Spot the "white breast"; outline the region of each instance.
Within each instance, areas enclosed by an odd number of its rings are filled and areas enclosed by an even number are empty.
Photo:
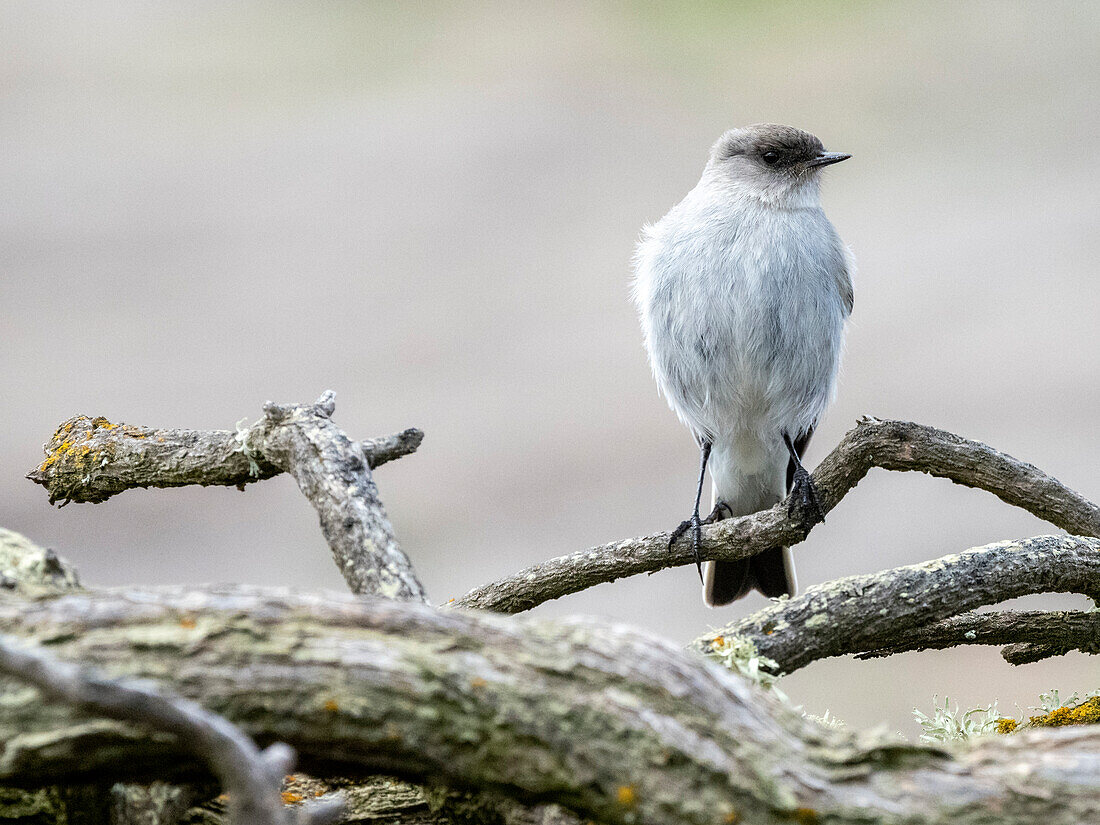
[[[657,384],[678,416],[698,436],[720,441],[743,440],[773,443],[783,429],[795,436],[814,424],[832,397],[848,308],[838,286],[846,277],[844,248],[819,206],[789,209],[713,191],[705,180],[658,223],[646,229],[636,254],[634,294]]]

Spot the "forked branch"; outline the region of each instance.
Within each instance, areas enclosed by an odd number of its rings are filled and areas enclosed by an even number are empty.
[[[142,428],[79,415],[61,424],[45,447],[46,458],[27,478],[46,487],[52,502],[101,502],[122,491],[137,487],[171,487],[195,484],[239,486],[283,472],[289,472],[316,511],[336,563],[353,593],[426,601],[426,595],[408,559],[399,546],[373,480],[371,468],[416,450],[424,435],[417,429],[362,443],[350,440],[331,420],[335,395],[329,390],[313,404],[291,405],[265,404],[263,418],[250,427],[233,432]]]

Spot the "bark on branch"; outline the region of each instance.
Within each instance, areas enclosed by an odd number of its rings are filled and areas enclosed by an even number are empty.
[[[781,673],[789,673],[821,658],[873,651],[880,655],[921,647],[920,639],[945,642],[995,644],[994,627],[1005,633],[1009,624],[998,615],[965,617],[955,624],[944,621],[982,606],[1025,595],[1051,592],[1078,593],[1100,600],[1100,539],[1072,536],[1041,536],[1022,540],[1001,542],[917,565],[901,567],[874,574],[848,577],[813,587],[795,598],[781,600],[698,640],[697,644],[706,652],[714,649],[720,638],[733,637],[752,639],[759,653],[777,662]],[[1027,640],[1094,649],[1098,639],[1083,639],[1056,627]],[[966,636],[978,624],[987,629],[984,641]],[[1097,628],[1094,620],[1081,626],[1086,633]],[[961,639],[955,630],[965,626]],[[1017,634],[1008,641],[1021,641]]]
[[[64,702],[76,710],[173,734],[181,746],[210,766],[229,795],[229,817],[233,825],[322,825],[335,821],[343,812],[343,803],[335,798],[299,808],[287,808],[280,794],[283,778],[294,766],[294,751],[278,743],[261,752],[239,729],[192,701],[168,695],[144,683],[103,677],[82,666],[56,660],[39,649],[18,645],[0,637],[0,671],[35,686],[44,696]]]
[[[990,492],[1009,504],[1020,507],[1072,534],[1100,537],[1100,507],[1034,467],[987,446],[938,429],[913,423],[864,417],[817,467],[812,475],[820,504],[827,514],[874,467],[897,471],[917,471]],[[690,542],[681,542],[669,551],[668,532],[598,546],[540,563],[498,581],[476,588],[454,602],[455,606],[513,613],[528,610],[544,602],[620,578],[695,563]],[[740,518],[721,521],[704,528],[703,560],[732,560],[751,556],[771,547],[796,545],[804,540],[811,529],[789,515],[786,501],[768,510]]]
[[[1010,664],[1024,664],[1074,651],[1100,655],[1100,610],[1088,611],[1006,611],[991,613],[967,613],[898,635],[899,641],[884,643],[881,647],[857,654],[858,659],[878,658],[909,651],[936,650],[963,645],[1006,645],[1001,654]]]
[[[458,611],[439,612],[415,603],[247,588],[199,591],[171,588],[71,594],[40,602],[17,599],[0,605],[0,631],[45,643],[57,657],[89,664],[117,676],[171,680],[174,689],[241,726],[257,740],[279,739],[297,748],[305,771],[381,772],[493,791],[528,801],[558,802],[598,821],[684,823],[979,823],[998,810],[1003,823],[1079,824],[1100,817],[1100,729],[1054,730],[980,741],[973,749],[950,753],[938,748],[827,731],[795,716],[733,674],[689,652],[631,629],[580,619],[551,622]],[[104,782],[142,770],[177,772],[184,757],[173,744],[39,700],[32,690],[15,691],[0,706],[0,781],[9,784],[67,781]]]
[[[103,418],[75,417],[61,424],[45,447],[46,459],[26,477],[46,487],[52,502],[101,502],[122,491],[136,487],[170,487],[194,484],[239,486],[283,472],[290,473],[318,513],[323,532],[339,568],[353,593],[426,601],[426,595],[408,559],[399,546],[373,480],[370,468],[416,450],[424,434],[411,429],[389,437],[354,443],[331,421],[335,396],[330,390],[310,405],[264,405],[264,417],[253,426],[236,431],[159,430],[112,423]]]

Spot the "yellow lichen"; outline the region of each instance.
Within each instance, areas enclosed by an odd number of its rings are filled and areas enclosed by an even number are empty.
[[[1070,725],[1100,724],[1100,696],[1096,696],[1073,707],[1060,707],[1046,714],[1030,717],[1028,723],[1030,727],[1056,727]]]
[[[1017,720],[1010,718],[1001,718],[996,720],[995,725],[996,732],[1000,734],[1009,734],[1015,731],[1018,725]]]
[[[617,799],[620,805],[627,807],[633,807],[636,803],[636,788],[632,785],[621,785],[617,790]]]
[[[339,705],[336,700],[330,698],[324,702],[323,709],[327,712],[334,713],[339,710]]]
[[[739,816],[736,811],[732,810],[724,816],[724,822],[728,825],[735,825],[739,820]]]

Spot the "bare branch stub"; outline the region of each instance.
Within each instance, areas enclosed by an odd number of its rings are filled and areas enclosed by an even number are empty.
[[[112,423],[104,418],[75,417],[61,424],[45,448],[46,460],[27,477],[47,488],[51,502],[101,502],[122,491],[136,487],[170,487],[194,484],[239,486],[284,472],[290,473],[315,508],[338,567],[353,593],[426,601],[426,594],[409,560],[399,546],[373,480],[371,468],[416,450],[424,435],[416,429],[364,442],[353,442],[331,420],[335,395],[328,391],[312,405],[265,405],[265,416],[256,424],[236,431],[159,430]]]
[[[60,424],[44,447],[45,460],[25,477],[47,488],[51,503],[100,503],[126,490],[151,487],[163,488],[194,485],[243,487],[247,484],[267,479],[284,472],[261,453],[249,452],[245,447],[251,428],[234,431],[220,430],[159,429],[112,423],[103,417],[75,416]],[[392,435],[364,440],[360,445],[371,469],[417,451],[425,434],[415,427]]]
[[[130,678],[173,676],[177,690],[244,727],[252,737],[284,740],[299,752],[303,769],[379,772],[476,788],[527,802],[559,802],[589,819],[609,823],[661,822],[676,825],[826,821],[843,825],[908,822],[930,825],[975,825],[1002,810],[1004,825],[1078,825],[1100,814],[1100,730],[1040,731],[982,741],[974,749],[949,753],[940,748],[826,730],[799,718],[735,675],[676,645],[626,627],[585,619],[550,621],[459,611],[438,611],[416,603],[256,588],[169,588],[74,594],[43,602],[0,603],[0,631],[34,641],[48,638],[56,655]],[[181,755],[115,726],[90,727],[86,718],[29,697],[13,696],[0,706],[0,782],[105,781],[138,765],[150,771],[181,767]]]
[[[823,511],[830,512],[873,466],[896,471],[918,471],[989,492],[1073,534],[1100,537],[1100,507],[1033,466],[987,446],[938,429],[913,423],[864,417],[814,470],[813,479]],[[516,614],[550,600],[620,578],[696,563],[688,542],[668,549],[669,532],[602,545],[549,560],[473,590],[454,602],[455,606]],[[770,509],[735,519],[724,520],[704,528],[703,560],[733,560],[747,557],[774,546],[793,546],[805,540],[810,529],[789,517],[785,502]]]
[[[38,649],[12,643],[10,639],[0,638],[0,671],[33,685],[46,696],[65,702],[80,711],[146,727],[175,735],[182,746],[209,765],[213,773],[219,777],[229,795],[230,820],[235,825],[290,825],[294,823],[317,825],[336,821],[344,809],[340,799],[329,799],[298,811],[284,805],[280,792],[283,776],[293,768],[294,752],[286,745],[274,745],[261,752],[246,735],[223,718],[208,712],[193,701],[165,694],[149,685],[106,678],[82,667],[58,660]]]
[[[1072,536],[1042,536],[996,543],[932,561],[867,575],[847,577],[813,587],[792,599],[784,599],[699,639],[695,644],[706,652],[718,637],[734,636],[753,640],[760,654],[776,661],[781,672],[789,673],[822,658],[871,651],[905,650],[913,639],[944,626],[938,624],[977,608],[1025,595],[1053,592],[1078,593],[1094,598],[1100,596],[1100,539]],[[1035,641],[1048,642],[1046,636]]]

